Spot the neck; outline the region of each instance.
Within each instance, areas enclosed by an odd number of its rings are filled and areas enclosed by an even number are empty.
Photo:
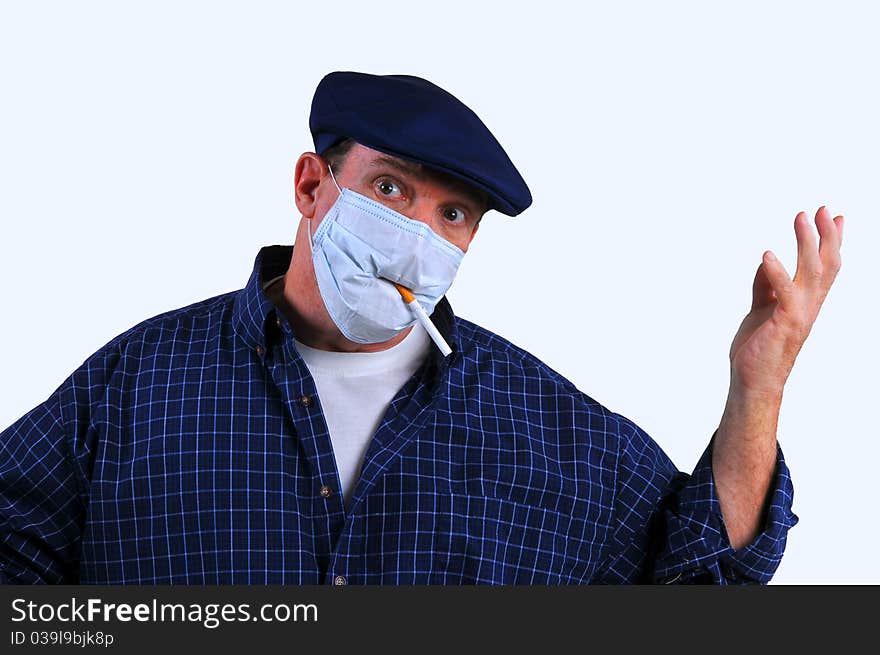
[[[280,294],[274,295],[273,300],[292,326],[297,340],[310,347],[322,350],[345,352],[375,352],[385,350],[401,342],[412,329],[408,328],[388,341],[372,344],[361,344],[347,339],[339,330],[329,315],[321,298],[311,258],[310,237],[307,220],[302,219],[297,231],[290,265],[283,280],[283,288]]]

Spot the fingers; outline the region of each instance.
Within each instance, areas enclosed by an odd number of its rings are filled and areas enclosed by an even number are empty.
[[[786,270],[782,264],[771,251],[765,251],[762,263],[763,272],[766,277],[768,283],[780,304],[784,308],[789,306],[794,302],[793,295],[794,285]]]
[[[793,283],[799,286],[803,285],[827,292],[834,280],[841,264],[840,254],[843,226],[843,216],[839,215],[833,219],[826,207],[822,205],[816,213],[815,222],[820,238],[818,249],[812,227],[805,212],[799,212],[795,219],[795,229],[798,245],[798,261]]]
[[[843,231],[844,223],[844,219],[843,215],[837,215],[833,220],[834,223],[838,230],[840,243],[842,243]]]
[[[797,241],[798,251],[797,264],[794,279],[795,284],[802,284],[806,281],[810,284],[817,284],[821,278],[822,268],[817,249],[816,239],[806,213],[802,211],[796,215],[794,225]],[[819,215],[826,209],[822,206],[817,213],[817,222]]]
[[[797,268],[793,280],[772,251],[765,251],[761,265],[758,269],[753,286],[753,310],[772,303],[774,299],[778,304],[773,310],[773,316],[779,319],[779,325],[786,325],[800,344],[805,339],[840,266],[840,248],[843,230],[843,216],[832,217],[824,205],[816,212],[815,221],[820,240],[818,244],[806,212],[799,212],[794,221],[798,250]]]
[[[832,219],[827,209],[823,206],[816,215],[816,225],[820,236],[819,255],[823,280],[830,283],[840,266],[840,260],[839,253],[842,235],[837,218],[842,225],[842,215]]]

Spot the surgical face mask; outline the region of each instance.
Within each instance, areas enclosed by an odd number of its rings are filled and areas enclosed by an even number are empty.
[[[451,285],[464,254],[462,250],[438,235],[427,224],[407,217],[347,188],[340,190],[331,172],[331,177],[340,194],[309,241],[319,290],[329,315],[344,336],[354,342],[366,344],[387,341],[415,323],[416,319],[391,281],[409,288],[429,315]]]

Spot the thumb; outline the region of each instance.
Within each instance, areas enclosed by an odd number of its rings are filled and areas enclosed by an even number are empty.
[[[753,295],[751,310],[754,310],[775,302],[776,298],[767,275],[765,264],[762,262],[758,267],[754,278],[752,291]]]
[[[790,303],[793,289],[793,283],[785,268],[772,252],[768,250],[764,252],[761,268],[764,272],[765,276],[770,287],[781,305],[786,306]]]

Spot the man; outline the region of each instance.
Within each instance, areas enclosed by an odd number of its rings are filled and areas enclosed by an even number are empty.
[[[332,73],[320,81],[309,118],[316,151],[299,157],[293,187],[301,219],[293,247],[263,247],[245,288],[154,317],[118,336],[82,364],[49,398],[2,433],[0,578],[8,582],[316,584],[554,584],[660,582],[764,583],[773,575],[796,517],[791,511],[792,485],[775,433],[783,386],[839,267],[843,218],[817,211],[818,249],[805,213],[797,215],[798,265],[793,281],[768,251],[755,276],[752,307],[731,346],[731,386],[723,416],[692,476],[681,474],[642,428],[596,402],[532,355],[454,314],[444,296],[486,210],[516,215],[531,204],[530,191],[500,145],[473,112],[448,93],[419,77]]]

